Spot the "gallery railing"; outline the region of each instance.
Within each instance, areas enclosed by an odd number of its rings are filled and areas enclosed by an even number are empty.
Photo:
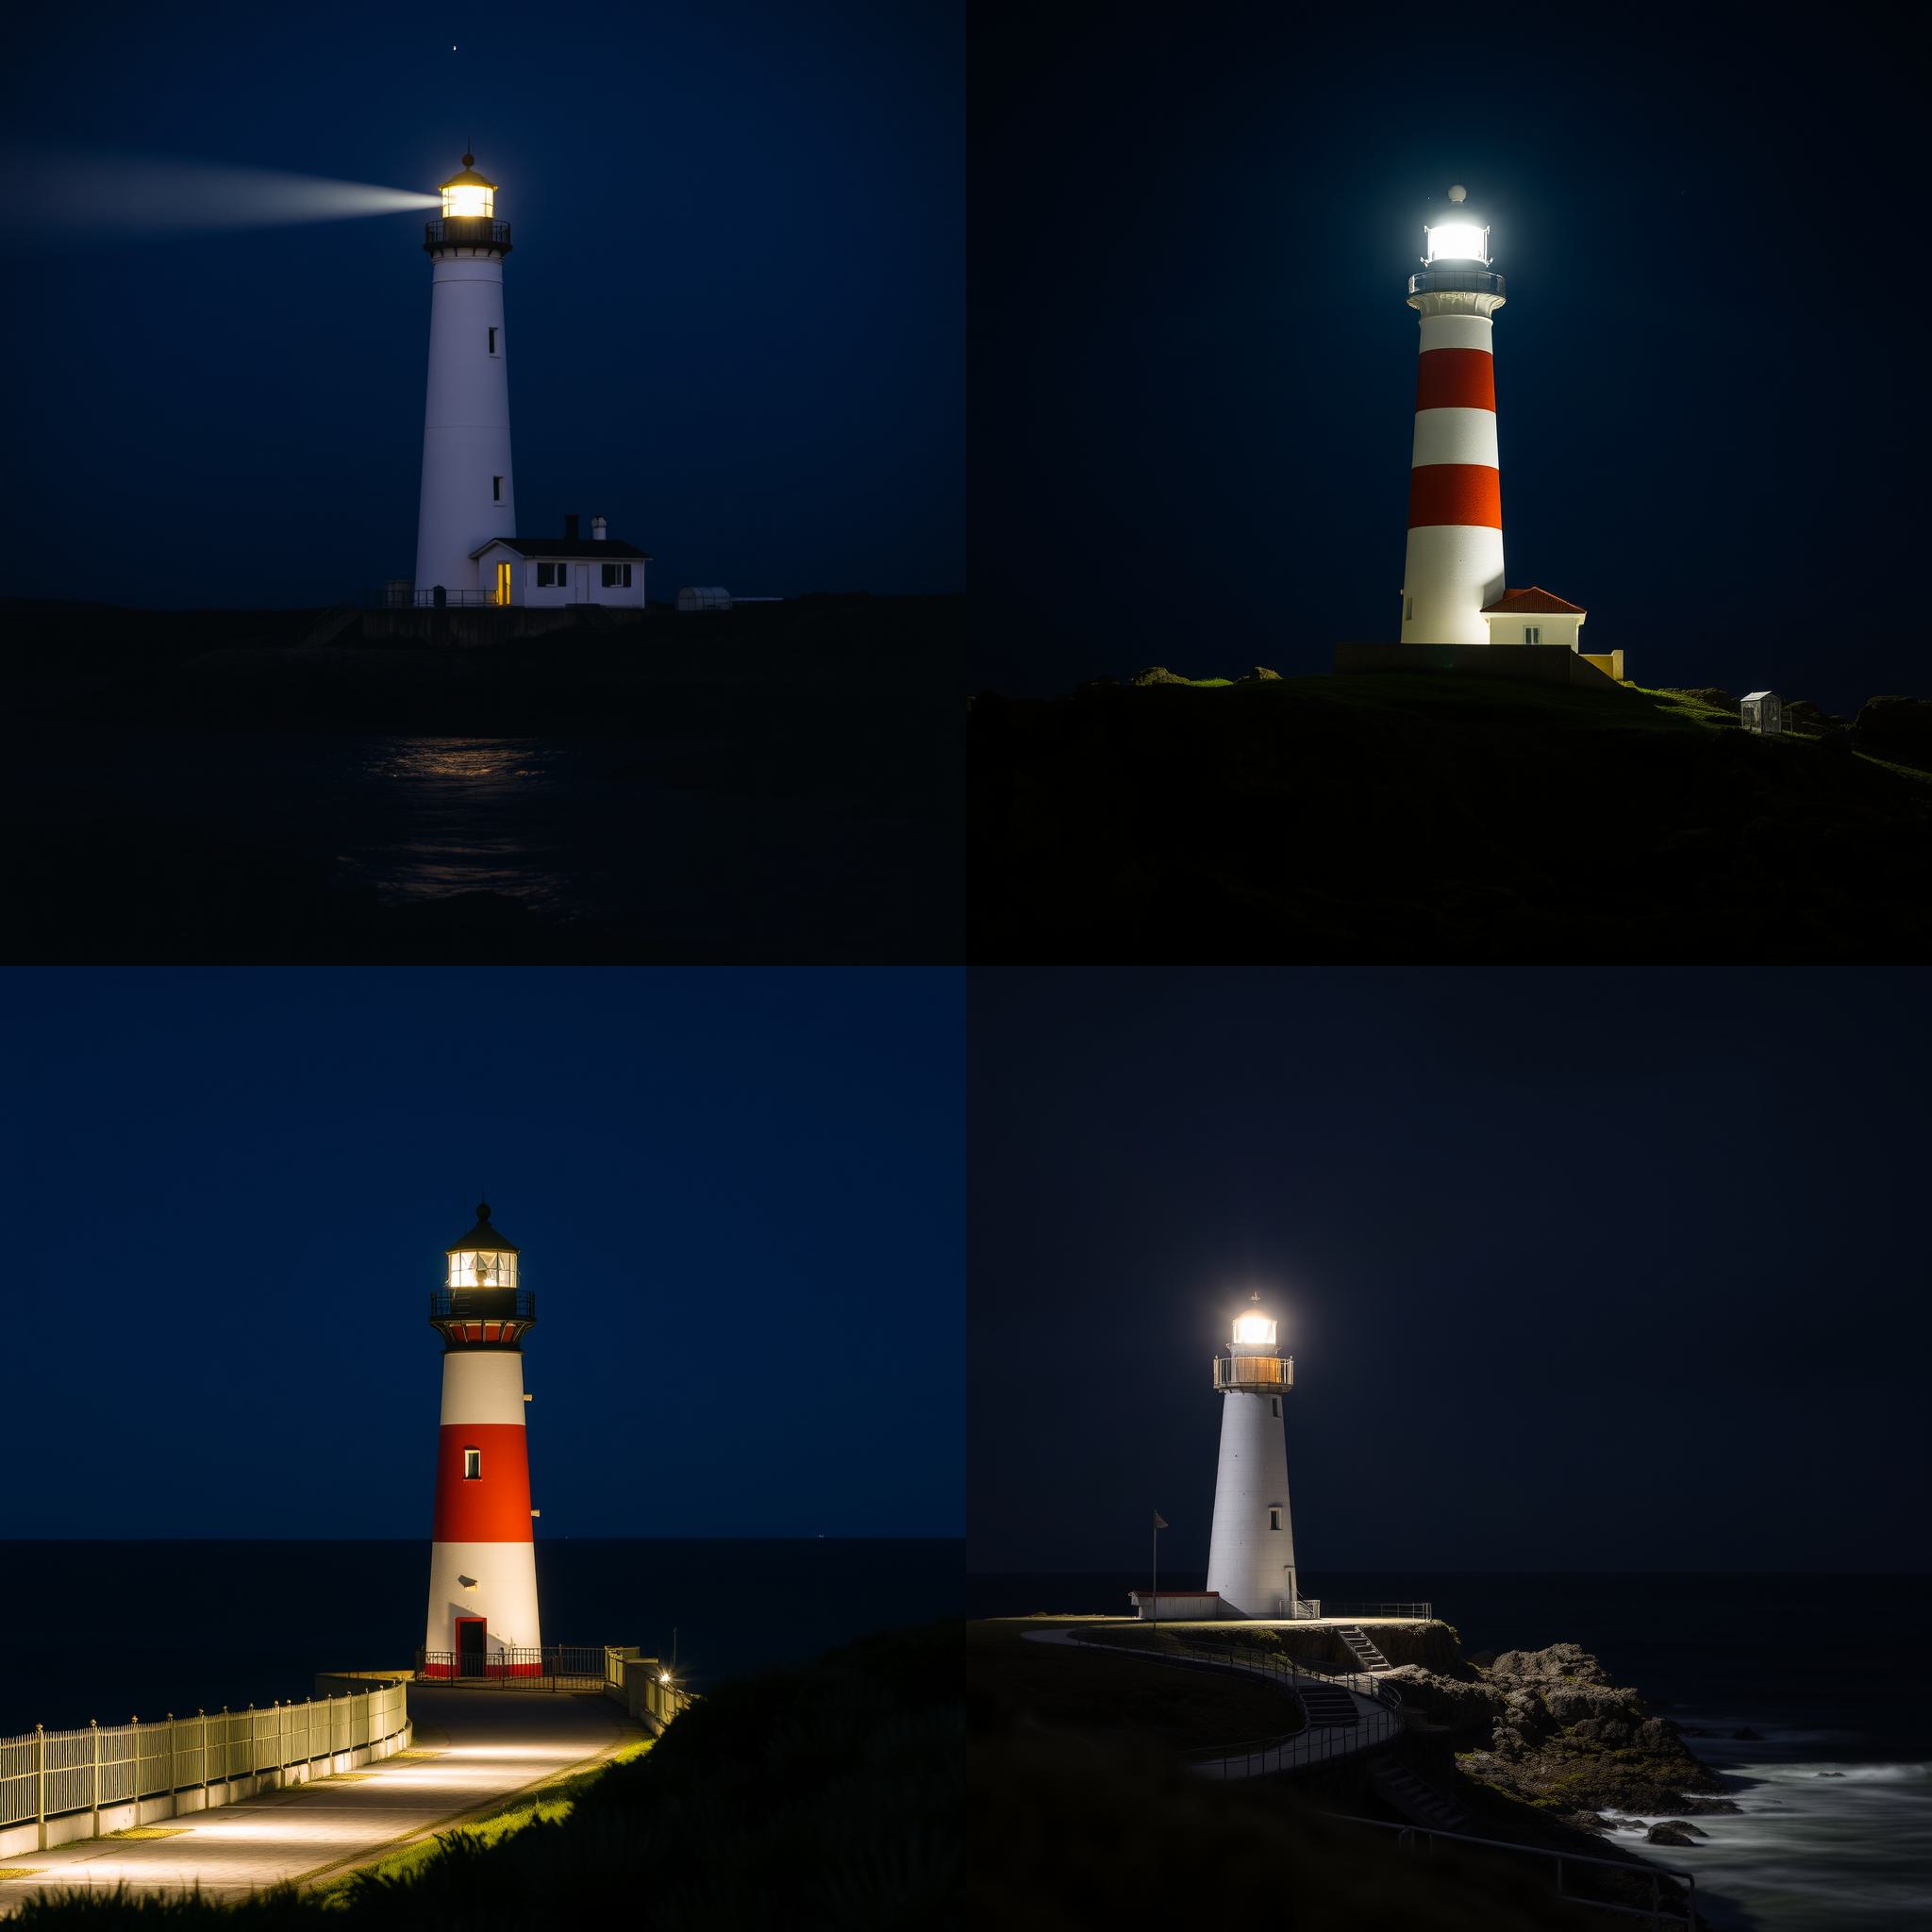
[[[384,1741],[408,1729],[407,1685],[399,1681],[362,1692],[245,1709],[125,1724],[35,1732],[0,1740],[0,1826],[92,1810],[97,1819],[102,1807],[307,1764],[309,1777],[329,1775],[335,1755]]]

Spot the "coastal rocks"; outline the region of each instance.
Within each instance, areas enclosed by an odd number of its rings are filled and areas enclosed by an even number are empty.
[[[1265,681],[1279,681],[1280,674],[1269,668],[1257,665],[1252,667],[1243,676],[1236,681],[1240,683]]]
[[[1644,1836],[1647,1842],[1678,1846],[1692,1846],[1700,1840],[1709,1836],[1699,1828],[1676,1820],[1664,1820],[1652,1824]]]
[[[1597,1658],[1574,1643],[1560,1643],[1537,1652],[1504,1652],[1485,1674],[1482,1686],[1493,1698],[1495,1714],[1487,1747],[1462,1760],[1465,1773],[1547,1810],[1569,1814],[1605,1810],[1676,1814],[1737,1808],[1728,1799],[1706,1795],[1721,1789],[1715,1774],[1690,1753],[1675,1724],[1650,1713],[1636,1690],[1616,1686]]]
[[[1381,1673],[1382,1679],[1399,1687],[1405,1707],[1419,1710],[1426,1720],[1459,1730],[1491,1725],[1501,1711],[1501,1701],[1495,1690],[1481,1682],[1463,1681],[1410,1664]]]
[[[1187,684],[1189,680],[1164,667],[1151,666],[1139,671],[1128,679],[1129,684],[1137,687],[1159,684]]]

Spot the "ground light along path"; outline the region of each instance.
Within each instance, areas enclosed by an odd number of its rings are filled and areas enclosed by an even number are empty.
[[[0,1882],[0,1914],[10,1915],[29,1894],[78,1886],[159,1892],[199,1888],[205,1894],[232,1901],[284,1881],[307,1883],[334,1878],[524,1789],[578,1771],[641,1733],[616,1704],[599,1694],[425,1688],[411,1684],[408,1702],[414,1731],[411,1751],[364,1768],[164,1822],[158,1827],[180,1835],[153,1839],[98,1838],[17,1857],[11,1865],[31,1870],[32,1876]]]

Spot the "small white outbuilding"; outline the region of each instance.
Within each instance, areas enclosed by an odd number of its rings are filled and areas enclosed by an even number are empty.
[[[1740,702],[1740,721],[1745,730],[1762,735],[1781,735],[1784,729],[1783,704],[1778,695],[1769,691],[1761,691],[1746,694]]]
[[[680,612],[709,611],[730,611],[733,601],[728,590],[722,587],[684,587],[678,591],[677,608]]]

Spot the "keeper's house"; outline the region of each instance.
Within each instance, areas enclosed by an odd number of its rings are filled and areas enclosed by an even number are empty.
[[[592,605],[642,609],[646,602],[645,580],[649,554],[624,541],[608,538],[605,518],[593,516],[590,539],[579,536],[577,515],[566,515],[562,536],[494,538],[471,554],[477,563],[477,583],[489,603],[535,608]]]

